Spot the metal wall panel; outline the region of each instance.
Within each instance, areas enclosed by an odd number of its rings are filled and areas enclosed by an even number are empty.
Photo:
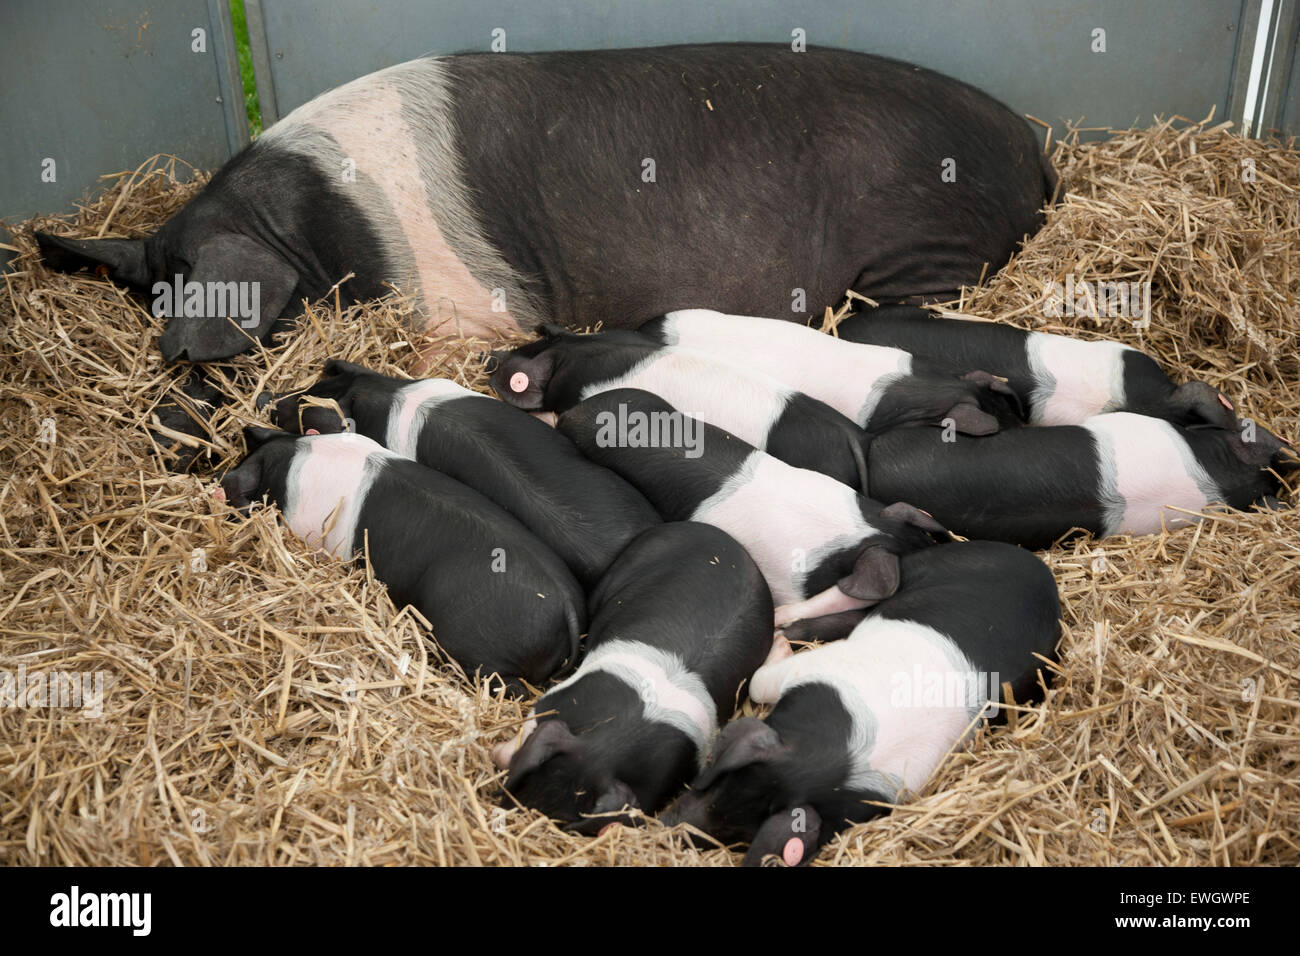
[[[724,0],[720,2],[621,0],[437,0],[376,0],[372,2],[321,4],[312,0],[252,0],[260,7],[271,90],[259,77],[259,97],[282,115],[321,91],[368,72],[427,53],[490,50],[494,28],[504,29],[508,51],[601,48],[715,40],[790,41],[793,28],[806,30],[807,42],[887,54],[928,66],[977,85],[1017,110],[1061,127],[1062,119],[1085,117],[1089,125],[1147,124],[1155,114],[1203,118],[1212,108],[1225,117],[1244,0],[1185,0],[1174,6],[1111,0],[954,0],[934,4],[903,0]],[[1094,29],[1105,29],[1105,52],[1093,52]]]
[[[175,0],[162,4],[133,0],[99,0],[91,4],[62,0],[4,0],[0,5],[0,125],[8,140],[0,155],[0,218],[15,221],[37,213],[67,212],[88,188],[98,188],[100,175],[133,169],[154,153],[171,153],[200,168],[218,167],[249,138],[236,68],[230,76],[233,53],[226,0]],[[206,53],[192,52],[192,30],[205,29]],[[47,158],[54,161],[54,182],[42,181]]]

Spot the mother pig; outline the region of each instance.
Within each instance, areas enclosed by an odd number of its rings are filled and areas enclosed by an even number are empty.
[[[359,78],[297,108],[224,166],[197,197],[148,239],[77,240],[37,233],[46,262],[65,271],[103,266],[111,278],[149,293],[182,277],[185,309],[157,310],[171,317],[159,344],[167,360],[209,361],[238,354],[269,334],[276,320],[354,272],[342,291],[353,300],[378,296],[387,281],[416,293],[425,327],[470,334],[550,323],[633,327],[664,312],[702,306],[741,315],[779,315],[802,321],[851,290],[880,299],[941,295],[978,279],[985,262],[1000,267],[1024,235],[1035,230],[1055,179],[1026,123],[982,92],[942,75],[888,58],[843,51],[754,44],[712,44],[641,49],[523,54],[468,54],[418,59]]]

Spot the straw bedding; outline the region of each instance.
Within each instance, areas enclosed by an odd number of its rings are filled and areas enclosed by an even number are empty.
[[[488,749],[522,721],[526,707],[473,688],[437,654],[412,611],[398,611],[365,569],[316,557],[283,530],[269,509],[241,521],[210,497],[215,475],[238,459],[256,391],[306,385],[328,355],[399,373],[414,367],[419,348],[437,356],[430,372],[484,390],[477,340],[417,340],[406,329],[400,297],[342,311],[330,300],[314,305],[285,344],[239,358],[217,384],[234,400],[216,414],[191,475],[171,475],[147,434],[158,404],[171,398],[176,379],[155,350],[160,325],[140,302],[93,276],[63,277],[40,266],[29,231],[34,226],[81,236],[148,234],[198,189],[173,181],[174,163],[157,162],[112,184],[69,221],[35,220],[17,231],[22,256],[0,290],[0,448],[0,672],[103,674],[102,715],[46,706],[0,707],[0,864],[576,864],[732,865],[740,858],[723,848],[698,848],[658,824],[575,838],[532,811],[502,807]],[[981,734],[969,751],[952,755],[915,801],[835,839],[818,864],[1297,864],[1300,856],[1300,513],[1225,513],[1194,527],[1150,537],[1082,541],[1044,551],[1064,600],[1062,664],[1044,704],[1015,710],[1010,726]],[[1133,343],[1157,357],[1174,377],[1208,379],[1249,415],[1287,437],[1300,434],[1295,304],[1300,275],[1300,153],[1275,142],[1242,141],[1224,128],[1169,122],[1087,145],[1068,140],[1053,147],[1066,192],[1044,227],[1003,271],[964,293],[954,312]],[[1077,278],[1152,281],[1152,328],[1136,331],[1126,320],[1042,319],[1043,284]],[[1255,182],[1242,182],[1243,160],[1254,160]]]

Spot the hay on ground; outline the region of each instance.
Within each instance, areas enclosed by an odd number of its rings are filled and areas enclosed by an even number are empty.
[[[482,340],[422,340],[408,331],[401,297],[342,310],[331,300],[313,305],[286,343],[239,358],[217,383],[232,402],[217,411],[195,475],[169,475],[147,434],[157,406],[172,397],[176,378],[155,349],[160,326],[139,300],[92,276],[65,276],[44,269],[34,252],[33,226],[85,237],[146,235],[177,210],[204,181],[176,186],[162,163],[124,176],[70,220],[35,219],[17,230],[22,254],[1,290],[0,402],[4,472],[0,477],[0,675],[103,675],[103,708],[0,706],[0,864],[571,864],[732,865],[740,858],[721,848],[696,848],[664,827],[615,828],[594,839],[569,835],[533,811],[501,807],[489,749],[523,720],[525,708],[467,685],[426,640],[416,614],[395,609],[368,572],[311,554],[265,510],[239,521],[210,497],[214,476],[240,458],[240,425],[257,422],[254,394],[306,385],[329,355],[400,374],[426,349],[438,356],[431,371],[483,391]],[[1015,709],[1011,726],[982,734],[970,750],[950,757],[917,800],[832,842],[821,864],[1294,864],[1300,860],[1300,514],[1222,513],[1199,525],[1156,536],[1077,542],[1044,552],[1062,593],[1065,623],[1059,674],[1044,704]],[[1054,155],[1066,192],[1042,229],[1001,273],[965,293],[953,312],[1141,346],[1178,378],[1203,378],[1225,391],[1243,412],[1285,436],[1300,434],[1295,304],[1300,274],[1300,152],[1277,143],[1241,140],[1225,128],[1169,122],[1095,143],[1058,142]],[[1151,281],[1152,325],[1041,316],[1044,282],[1079,279]]]

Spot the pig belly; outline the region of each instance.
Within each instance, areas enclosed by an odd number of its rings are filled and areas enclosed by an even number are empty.
[[[1182,527],[1199,519],[1167,509],[1173,507],[1199,512],[1217,498],[1210,478],[1171,425],[1163,421],[1127,413],[1099,416],[1085,424],[1097,440],[1107,524],[1106,534],[1149,534],[1159,532],[1162,527]]]

